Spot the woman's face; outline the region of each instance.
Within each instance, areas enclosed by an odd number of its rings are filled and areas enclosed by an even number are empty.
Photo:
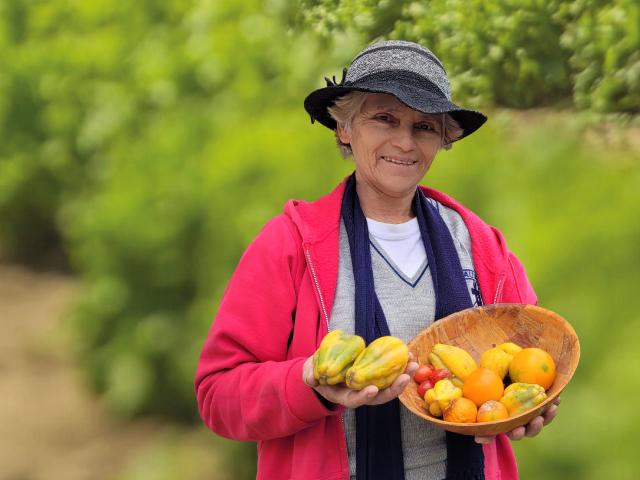
[[[428,170],[441,144],[442,119],[440,115],[430,115],[419,112],[406,106],[395,97],[387,94],[369,93],[366,97],[360,111],[354,118],[349,130],[342,125],[338,125],[338,134],[342,142],[350,144],[356,166],[356,177],[359,182],[383,195],[397,198],[414,194],[415,188]]]

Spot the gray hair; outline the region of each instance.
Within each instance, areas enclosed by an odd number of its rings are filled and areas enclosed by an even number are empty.
[[[327,108],[329,115],[339,124],[344,125],[346,129],[350,129],[353,120],[360,111],[368,93],[360,91],[352,91],[336,99],[333,105]],[[444,113],[444,131],[442,137],[442,148],[447,149],[451,149],[451,143],[460,138],[463,134],[463,130],[458,122],[450,114]],[[342,142],[339,137],[336,128],[335,132],[336,142],[341,153],[344,158],[349,158],[353,153],[350,145]]]

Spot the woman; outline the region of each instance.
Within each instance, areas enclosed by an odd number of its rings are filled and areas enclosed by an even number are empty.
[[[355,172],[328,195],[314,202],[288,201],[282,214],[271,220],[244,253],[224,295],[200,358],[195,383],[200,413],[207,426],[225,438],[258,441],[258,479],[366,479],[517,478],[517,470],[507,435],[474,438],[446,433],[408,413],[397,400],[418,364],[412,361],[390,388],[380,391],[373,385],[357,392],[338,386],[319,386],[313,378],[311,357],[327,331],[338,328],[363,336],[367,342],[389,333],[406,341],[438,318],[474,305],[503,302],[532,303],[538,302],[520,262],[508,251],[500,233],[450,197],[419,184],[439,150],[476,131],[487,119],[481,113],[460,108],[451,102],[448,78],[439,60],[430,51],[412,42],[390,41],[373,44],[355,57],[339,84],[327,80],[327,87],[311,92],[304,104],[312,118],[334,131],[342,153],[353,157]],[[554,405],[543,416],[507,434],[513,440],[535,435],[556,415]]]

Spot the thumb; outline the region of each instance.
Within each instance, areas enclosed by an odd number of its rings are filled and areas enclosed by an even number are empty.
[[[303,369],[302,373],[303,381],[307,386],[312,387],[317,387],[318,383],[315,378],[313,372],[313,368],[312,357],[310,357],[303,363]]]

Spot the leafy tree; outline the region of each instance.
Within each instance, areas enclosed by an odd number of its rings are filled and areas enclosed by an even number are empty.
[[[298,20],[328,40],[343,32],[350,32],[369,41],[385,38],[417,41],[431,48],[449,69],[455,98],[476,104],[524,108],[545,105],[563,105],[571,101],[579,108],[602,112],[639,113],[640,56],[640,7],[634,0],[617,0],[610,2],[595,0],[434,0],[426,3],[409,0],[386,0],[380,3],[366,0],[301,0],[306,9]]]

